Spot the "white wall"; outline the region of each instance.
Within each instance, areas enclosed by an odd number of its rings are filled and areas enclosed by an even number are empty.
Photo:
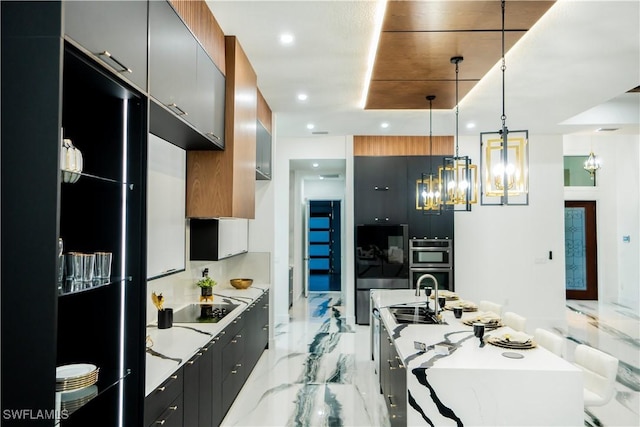
[[[603,164],[596,174],[597,187],[566,187],[564,191],[566,200],[581,200],[596,201],[597,240],[598,246],[598,300],[608,302],[615,302],[635,309],[636,312],[640,312],[640,156],[640,136],[636,135],[569,135],[564,137],[564,155],[587,155],[592,148]],[[623,242],[623,236],[630,236],[630,243]]]
[[[298,184],[295,174],[290,173],[290,159],[347,159],[346,184],[344,207],[345,219],[345,230],[353,229],[352,188],[353,184],[352,153],[353,137],[312,137],[310,138],[286,138],[278,139],[274,155],[274,173],[273,177],[275,208],[274,234],[275,238],[273,267],[274,277],[272,285],[275,289],[273,305],[273,310],[276,324],[288,321],[288,270],[290,262],[298,265],[294,269],[294,289],[299,291],[302,287],[302,279],[301,256],[297,255],[295,250],[289,248],[301,247],[302,237],[302,226],[297,226],[297,219],[301,215],[303,199],[302,184]],[[343,288],[343,301],[348,302],[345,315],[349,322],[354,320],[353,295],[353,252],[347,249],[343,255],[345,264],[343,275],[347,280]],[[353,248],[353,233],[345,233],[345,248]]]
[[[254,279],[254,283],[270,283],[271,270],[270,265],[270,254],[266,252],[251,252],[219,261],[189,261],[189,241],[190,237],[188,221],[186,231],[186,267],[184,271],[159,278],[147,281],[147,323],[155,322],[157,318],[156,310],[151,301],[151,294],[154,292],[163,294],[165,301],[165,307],[176,309],[186,304],[198,301],[200,290],[195,284],[201,277],[204,268],[209,268],[209,275],[220,285],[229,286],[229,279],[236,277],[250,277]]]
[[[564,245],[562,136],[530,135],[530,194],[528,206],[488,206],[474,205],[471,212],[459,212],[454,214],[455,239],[455,289],[465,298],[476,302],[486,299],[503,305],[503,311],[513,311],[527,317],[527,329],[530,333],[537,327],[565,326]],[[479,137],[460,137],[460,155],[470,155],[474,163],[479,164]],[[553,260],[548,259],[549,250],[553,252]]]

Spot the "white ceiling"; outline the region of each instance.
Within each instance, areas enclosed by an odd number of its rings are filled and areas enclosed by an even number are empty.
[[[330,135],[425,135],[429,134],[427,104],[424,110],[363,110],[361,106],[374,39],[378,32],[381,3],[373,0],[349,1],[334,0],[256,1],[207,1],[225,34],[237,36],[258,76],[258,86],[277,118],[276,129],[278,137],[309,137],[314,132],[326,132]],[[531,133],[560,134],[591,132],[600,127],[620,128],[617,133],[640,133],[640,93],[624,94],[629,90],[640,85],[640,0],[559,0],[549,11],[508,53],[506,59],[506,104],[507,124],[510,129],[528,129]],[[460,103],[460,135],[474,135],[481,131],[497,131],[501,125],[501,73],[498,63]],[[452,110],[439,110],[433,112],[433,135],[450,135],[454,133],[454,115]],[[278,38],[283,31],[295,35],[294,44],[282,46]],[[309,95],[307,101],[298,101],[296,96],[300,91]],[[389,128],[381,129],[381,122],[389,122]],[[309,122],[316,126],[313,130],[306,129]],[[467,123],[475,123],[476,127],[468,130]]]

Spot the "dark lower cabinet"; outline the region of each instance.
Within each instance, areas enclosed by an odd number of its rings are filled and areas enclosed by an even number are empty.
[[[221,338],[225,335],[219,334],[212,341],[209,351],[211,352],[212,368],[211,374],[212,390],[211,408],[212,412],[212,426],[219,426],[226,414],[226,410],[223,409],[222,364],[222,342]]]
[[[185,378],[183,368],[180,368],[145,398],[144,419],[144,426],[148,427],[160,425],[168,426],[166,425],[177,426],[182,425],[183,421],[183,390]]]
[[[402,360],[397,353],[394,343],[385,327],[380,327],[380,359],[379,363],[380,383],[380,387],[389,413],[389,417],[392,427],[403,427],[407,425],[407,392],[406,369]]]
[[[210,403],[212,399],[213,392],[212,371],[212,355],[209,351],[211,342],[196,353],[183,367],[184,373],[184,412],[183,414],[184,426],[212,426],[212,409]]]
[[[177,371],[146,398],[145,406],[144,427],[159,425],[167,426],[180,425],[186,427],[211,427],[220,425],[268,343],[269,301],[268,292],[266,292],[237,317],[223,330],[204,346]]]

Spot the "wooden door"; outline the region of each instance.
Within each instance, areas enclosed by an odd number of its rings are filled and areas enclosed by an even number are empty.
[[[597,245],[596,222],[596,201],[565,201],[565,267],[566,299],[598,300],[597,279]]]

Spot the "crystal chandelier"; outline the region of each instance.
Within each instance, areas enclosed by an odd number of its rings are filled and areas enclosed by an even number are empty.
[[[593,151],[591,151],[588,158],[585,162],[584,165],[584,169],[589,173],[592,180],[595,180],[595,175],[597,170],[600,169],[601,165],[600,166],[600,161],[595,155]]]

